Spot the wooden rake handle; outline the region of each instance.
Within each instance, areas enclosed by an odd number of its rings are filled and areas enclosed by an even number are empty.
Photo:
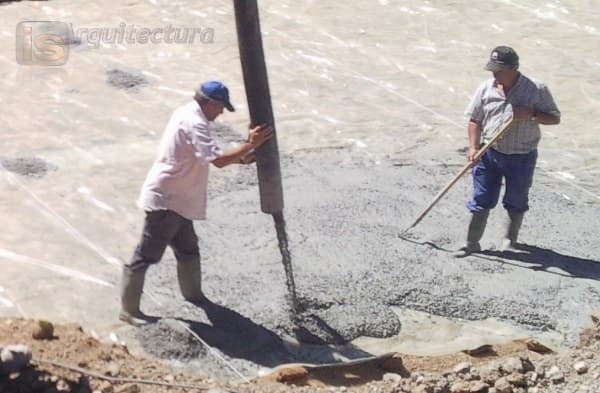
[[[450,189],[465,173],[481,159],[488,149],[500,139],[507,131],[510,127],[513,121],[512,116],[508,121],[504,123],[494,135],[490,141],[482,146],[475,155],[473,161],[468,162],[452,180],[438,193],[430,204],[418,217],[411,225],[401,233],[405,233],[416,226],[428,213],[435,205]]]

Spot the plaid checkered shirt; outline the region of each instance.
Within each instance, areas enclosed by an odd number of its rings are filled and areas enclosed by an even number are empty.
[[[560,113],[548,88],[544,83],[534,80],[520,74],[516,83],[510,90],[506,98],[498,89],[495,79],[491,78],[480,85],[472,98],[465,111],[465,116],[482,125],[482,142],[488,142],[499,128],[512,116],[513,108],[519,106],[531,108],[536,113],[545,113],[560,116]],[[536,149],[541,138],[540,127],[536,120],[515,120],[501,139],[492,146],[495,150],[505,154],[524,154]]]

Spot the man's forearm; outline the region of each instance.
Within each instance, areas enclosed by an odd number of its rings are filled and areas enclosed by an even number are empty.
[[[540,124],[547,125],[555,125],[560,123],[560,117],[552,114],[539,112],[535,114],[536,121]]]
[[[468,125],[469,147],[471,148],[478,149],[481,143],[481,125],[471,120]]]
[[[215,159],[212,163],[216,166],[220,168],[232,164],[236,163],[240,163],[241,159],[246,155],[252,151],[255,147],[249,142],[245,141],[239,145],[226,151],[219,157]]]

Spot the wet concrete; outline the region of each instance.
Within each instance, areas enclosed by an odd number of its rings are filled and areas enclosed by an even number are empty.
[[[557,225],[555,215],[545,214],[563,204],[568,205],[572,216],[559,219],[561,228],[576,228],[584,233],[592,233],[598,224],[590,221],[582,222],[578,218],[597,213],[599,206],[593,200],[540,174],[532,191],[532,210],[527,216],[522,233],[522,252],[501,254],[494,249],[501,237],[503,210],[494,210],[483,241],[484,253],[463,259],[452,259],[450,251],[461,244],[468,217],[464,204],[470,181],[464,178],[429,216],[404,239],[398,236],[436,190],[430,185],[442,183],[460,166],[431,160],[420,165],[396,165],[393,158],[381,164],[366,161],[348,152],[341,151],[336,153],[287,156],[283,158],[288,194],[288,226],[300,311],[295,319],[287,302],[286,276],[279,262],[275,238],[269,217],[246,210],[256,198],[252,177],[253,168],[242,168],[233,176],[219,177],[210,190],[213,196],[212,215],[235,215],[236,226],[212,220],[197,225],[203,257],[204,291],[227,316],[225,326],[216,326],[206,312],[182,301],[178,292],[173,257],[169,255],[149,271],[148,287],[158,299],[159,306],[146,298],[142,306],[152,314],[183,320],[227,358],[249,373],[256,373],[260,367],[287,362],[326,362],[334,359],[332,353],[345,347],[356,350],[353,356],[368,355],[350,343],[360,337],[393,338],[402,332],[402,323],[394,309],[398,307],[426,312],[436,316],[475,321],[492,317],[516,326],[543,340],[553,331],[553,345],[572,345],[577,339],[580,327],[587,323],[592,309],[600,307],[600,300],[592,294],[600,292],[600,258],[594,254],[596,238],[578,240],[548,229]],[[142,344],[151,353],[161,342],[161,334],[143,335]],[[217,338],[233,326],[241,326],[239,320],[249,321],[251,328],[244,328],[227,338]],[[296,340],[306,347],[297,354],[284,344]],[[321,357],[324,345],[335,345],[329,355]],[[168,342],[170,346],[186,345],[188,338]],[[257,358],[256,353],[269,353],[269,359]],[[200,359],[213,358],[212,354],[198,354]]]
[[[140,70],[136,70],[120,65],[112,67],[106,71],[107,79],[107,83],[112,86],[121,89],[131,90],[135,91],[148,83],[147,78],[142,74]]]
[[[38,178],[45,176],[48,171],[58,169],[55,165],[50,164],[41,158],[32,156],[25,156],[23,157],[0,157],[0,167],[10,172],[23,176]]]
[[[289,248],[288,236],[286,231],[285,222],[283,211],[279,211],[279,212],[272,214],[275,228],[277,235],[279,249],[282,259],[282,263],[286,278],[287,295],[291,310],[294,317],[298,314],[301,306],[298,301],[293,270],[293,266],[291,254]]]

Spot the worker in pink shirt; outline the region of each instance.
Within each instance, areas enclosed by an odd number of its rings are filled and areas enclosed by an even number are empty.
[[[247,140],[235,147],[226,151],[221,150],[212,136],[208,123],[214,120],[227,108],[229,112],[235,110],[230,101],[228,88],[219,81],[209,81],[200,85],[195,93],[194,100],[176,109],[169,120],[161,140],[158,155],[148,174],[142,187],[138,204],[146,213],[142,236],[129,263],[123,267],[121,290],[121,306],[120,319],[134,325],[145,324],[149,319],[139,308],[146,270],[149,266],[160,261],[167,246],[172,248],[177,261],[177,275],[183,298],[198,305],[206,301],[201,288],[201,269],[198,239],[193,226],[193,220],[204,220],[206,216],[207,187],[210,163],[219,168],[232,164],[249,164],[254,162],[254,150],[273,136],[272,126],[262,125],[249,129]]]

